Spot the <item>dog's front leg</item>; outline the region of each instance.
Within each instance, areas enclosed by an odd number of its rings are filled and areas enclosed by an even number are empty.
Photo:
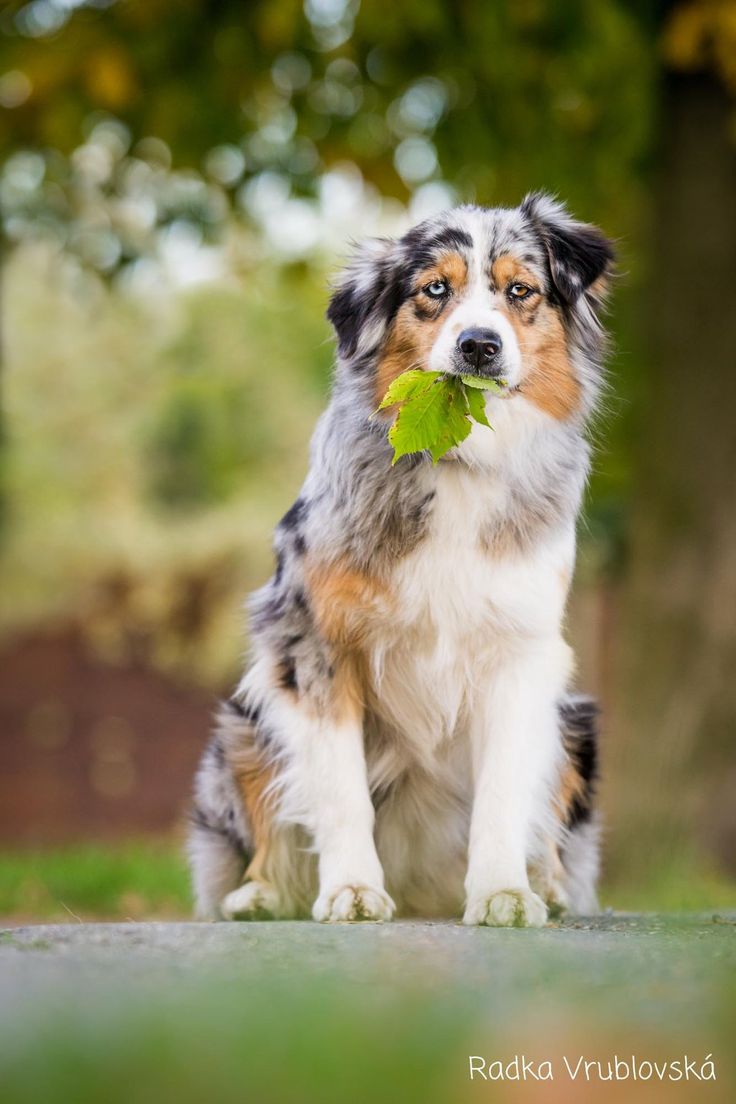
[[[472,732],[474,781],[475,789],[470,832],[464,923],[498,926],[541,926],[548,916],[545,904],[529,887],[527,860],[537,831],[542,828],[549,810],[550,790],[561,752],[557,703],[567,681],[570,667],[570,650],[560,638],[519,644],[513,656],[494,668],[477,710]]]
[[[308,719],[301,717],[290,772],[307,825],[312,835],[318,856],[319,894],[313,908],[313,917],[318,921],[390,920],[394,910],[394,903],[385,891],[383,873],[374,840],[374,811],[369,792],[364,751],[362,726],[358,718],[344,721]]]

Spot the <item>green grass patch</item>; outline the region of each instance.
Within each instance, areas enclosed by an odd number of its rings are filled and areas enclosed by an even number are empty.
[[[175,845],[136,842],[117,846],[88,845],[44,851],[0,853],[0,917],[12,918],[68,921],[76,917],[85,921],[97,919],[189,918],[191,911],[188,875],[183,854]]]
[[[637,876],[614,884],[605,884],[601,893],[602,904],[606,907],[627,911],[696,912],[713,909],[736,909],[736,881],[693,857],[691,862],[674,862],[664,863],[644,877]]]
[[[76,918],[86,921],[97,920],[190,919],[191,899],[187,868],[182,848],[177,843],[136,841],[120,845],[86,845],[29,852],[0,852],[0,917],[9,920],[69,921]],[[736,909],[736,882],[696,863],[663,866],[644,879],[604,885],[601,894],[602,905],[618,911],[695,912]]]

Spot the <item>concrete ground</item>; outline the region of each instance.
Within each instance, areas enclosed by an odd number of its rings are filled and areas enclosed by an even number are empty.
[[[710,1052],[717,1065],[718,1081],[707,1085],[710,1100],[734,1099],[732,1027],[736,1014],[736,913],[677,916],[609,914],[538,930],[469,929],[454,923],[415,923],[320,925],[308,922],[68,924],[4,929],[0,934],[0,1085],[5,1072],[11,1092],[0,1092],[3,1101],[122,1101],[108,1078],[120,1064],[157,1088],[152,1100],[174,1092],[180,1104],[196,1089],[214,1101],[227,1100],[247,1055],[246,1076],[259,1087],[257,1096],[233,1094],[233,1100],[326,1100],[323,1081],[328,1078],[339,1099],[358,1100],[402,1081],[405,1100],[442,1101],[478,1094],[477,1078],[468,1083],[468,1056],[550,1055],[559,1066],[564,1052],[664,1054],[675,1060],[686,1047],[702,1062]],[[194,1055],[206,1042],[208,1054],[221,1047],[220,1084],[198,1085]],[[706,1083],[672,1086],[679,1099],[700,1099]],[[670,1099],[665,1096],[635,1096],[645,1089],[627,1082],[613,1099]],[[360,1087],[344,1079],[343,1056],[353,1070],[367,1061]],[[533,1098],[576,1100],[576,1081],[567,1085],[567,1096]],[[40,1083],[27,1078],[27,1069],[46,1070]],[[509,1087],[485,1085],[500,1100]],[[588,1082],[583,1100],[597,1099],[595,1087]],[[232,1053],[221,1039],[234,1031]],[[151,1037],[164,1058],[154,1061]]]

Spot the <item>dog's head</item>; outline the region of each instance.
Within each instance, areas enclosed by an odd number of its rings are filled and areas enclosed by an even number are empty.
[[[408,368],[487,376],[503,382],[508,398],[519,394],[554,418],[565,419],[590,410],[598,388],[602,338],[598,314],[614,258],[611,244],[596,227],[573,220],[562,205],[543,194],[530,194],[517,209],[461,207],[418,225],[399,240],[371,240],[359,250],[332,296],[327,315],[337,331],[339,356],[354,371],[371,377],[373,398],[379,402],[393,379]]]

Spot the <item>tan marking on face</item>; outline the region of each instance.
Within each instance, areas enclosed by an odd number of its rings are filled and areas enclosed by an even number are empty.
[[[425,318],[417,317],[414,307],[416,301],[430,311],[435,302],[425,295],[407,300],[397,312],[382,356],[378,363],[375,384],[375,400],[378,407],[392,382],[403,372],[410,369],[426,367],[431,350],[445,321],[446,311],[440,311],[436,317]],[[435,280],[446,280],[456,301],[467,284],[467,263],[458,253],[450,252],[440,256],[435,264],[418,273],[415,278],[415,288],[419,290]],[[391,411],[386,411],[387,417],[391,417]]]
[[[504,254],[493,262],[491,269],[491,277],[494,288],[499,291],[504,291],[513,282],[520,282],[536,288],[539,284],[539,277],[521,261],[510,254]]]
[[[564,326],[558,310],[538,293],[513,304],[509,303],[505,295],[499,306],[513,327],[521,350],[523,375],[521,382],[521,392],[529,401],[557,420],[566,420],[577,410],[582,393],[569,357]],[[510,253],[497,259],[492,266],[492,280],[499,292],[504,292],[511,282],[520,282],[535,288],[539,286],[539,278]]]

